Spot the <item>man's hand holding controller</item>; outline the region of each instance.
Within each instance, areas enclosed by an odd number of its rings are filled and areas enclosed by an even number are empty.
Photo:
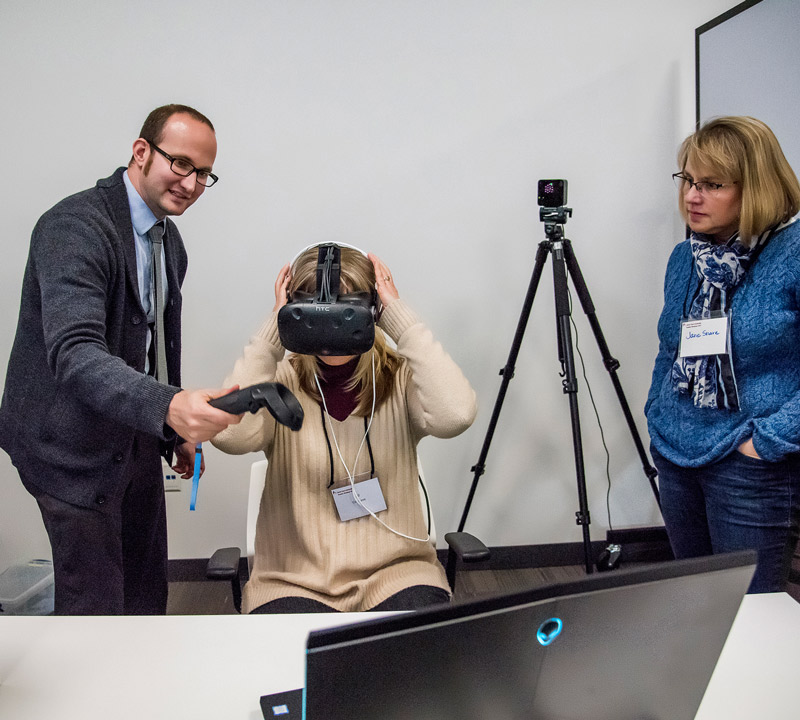
[[[209,400],[226,395],[239,389],[238,385],[225,389],[183,390],[175,395],[170,403],[165,422],[183,439],[192,443],[200,443],[209,440],[231,424],[238,424],[242,418],[242,414],[232,414],[223,410],[216,408],[209,404]]]

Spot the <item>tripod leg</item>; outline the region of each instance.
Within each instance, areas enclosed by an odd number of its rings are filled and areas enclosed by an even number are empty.
[[[656,482],[657,472],[650,462],[637,429],[620,381],[617,374],[620,363],[611,354],[598,321],[593,303],[570,242],[565,238],[564,243],[564,257],[567,269],[571,277],[584,312],[587,317],[602,357],[604,365],[609,374],[624,416],[646,475],[657,503],[660,509],[660,497]]]
[[[485,471],[485,463],[509,384],[514,375],[515,366],[544,265],[550,246],[549,241],[543,241],[538,247],[533,271],[508,358],[505,367],[500,370],[502,381],[478,461],[471,469],[474,474],[471,486],[458,528],[459,533],[463,531],[480,477]]]
[[[559,355],[564,373],[563,388],[569,399],[579,504],[579,510],[576,514],[576,522],[581,526],[583,537],[585,568],[588,575],[594,571],[591,555],[591,541],[589,527],[591,521],[588,505],[577,393],[578,391],[570,324],[570,313],[567,280],[567,273],[563,243],[559,241],[552,245],[555,300]]]

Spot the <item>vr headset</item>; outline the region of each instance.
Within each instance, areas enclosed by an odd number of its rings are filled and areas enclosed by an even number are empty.
[[[331,356],[359,355],[371,349],[374,343],[375,323],[379,316],[379,305],[377,293],[374,288],[368,292],[340,293],[341,247],[353,247],[329,243],[318,246],[318,258],[316,274],[316,290],[312,293],[296,291],[289,296],[287,304],[280,309],[278,315],[278,329],[282,344],[289,351],[301,354]]]

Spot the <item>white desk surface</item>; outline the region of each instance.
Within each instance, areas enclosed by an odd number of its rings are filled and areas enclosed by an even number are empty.
[[[260,695],[302,686],[304,679],[304,647],[308,630],[377,617],[375,613],[340,615],[110,617],[0,617],[0,720],[136,720],[168,718],[263,720],[259,705]],[[735,621],[696,720],[729,720],[790,717],[797,707],[798,657],[800,650],[800,605],[786,594],[747,596]]]

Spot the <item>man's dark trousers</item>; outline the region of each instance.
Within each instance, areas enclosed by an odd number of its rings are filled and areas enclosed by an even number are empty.
[[[125,475],[128,482],[117,497],[107,498],[104,503],[88,508],[64,502],[36,489],[35,478],[23,477],[38,502],[53,551],[55,582],[55,614],[60,615],[164,615],[167,603],[167,536],[165,500],[158,439],[138,432]]]

